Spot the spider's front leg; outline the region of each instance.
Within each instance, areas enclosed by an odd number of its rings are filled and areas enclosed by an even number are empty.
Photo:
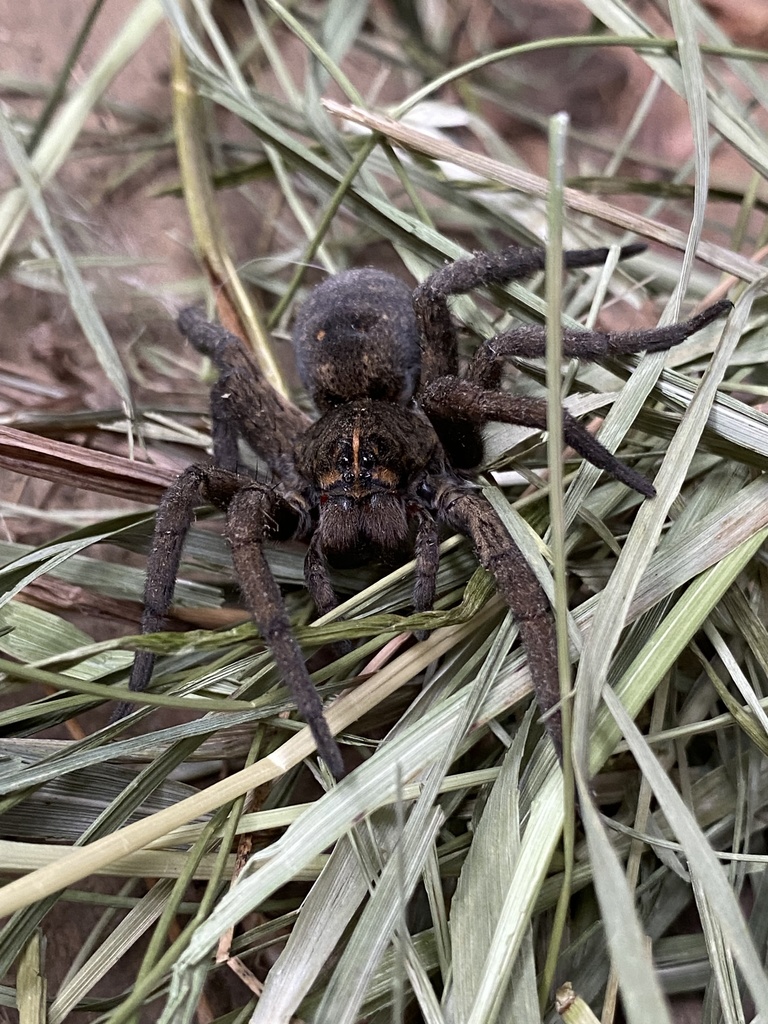
[[[518,622],[522,641],[527,657],[533,689],[558,757],[562,762],[562,728],[560,712],[552,710],[561,698],[557,662],[555,625],[549,602],[542,587],[518,546],[506,530],[490,504],[481,496],[456,487],[448,487],[438,495],[436,506],[439,519],[470,539],[480,564],[495,577],[498,589]]]
[[[304,510],[274,491],[224,470],[196,465],[188,468],[168,490],[161,501],[156,518],[156,527],[148,563],[141,630],[144,634],[160,630],[171,604],[185,539],[193,520],[196,507],[204,503],[211,503],[226,511],[227,521],[226,533],[231,547],[235,569],[248,609],[275,658],[276,664],[304,719],[311,728],[319,753],[337,779],[344,775],[344,767],[340,751],[324,719],[322,704],[308,674],[302,652],[293,636],[281,593],[264,556],[263,543],[265,539],[286,540],[304,528]],[[136,655],[129,682],[129,689],[140,692],[147,689],[156,657],[152,653],[140,651]],[[122,717],[132,706],[126,702],[118,707],[114,717]]]
[[[226,533],[232,552],[235,571],[248,608],[273,654],[277,665],[297,705],[300,714],[310,727],[319,754],[338,781],[345,773],[342,755],[325,719],[321,700],[309,676],[301,649],[293,636],[289,619],[279,588],[270,570],[264,554],[262,541],[275,514],[274,496],[256,485],[251,485],[238,492],[229,504]]]
[[[156,515],[156,524],[147,566],[141,627],[142,635],[160,630],[171,605],[185,539],[194,519],[195,508],[216,496],[225,504],[233,496],[239,485],[238,477],[230,473],[193,464],[187,468],[167,490],[160,501]],[[136,692],[145,692],[151,679],[156,656],[150,651],[138,651],[135,656],[129,679],[129,690]],[[120,702],[112,717],[113,721],[123,717],[134,708],[130,702]]]

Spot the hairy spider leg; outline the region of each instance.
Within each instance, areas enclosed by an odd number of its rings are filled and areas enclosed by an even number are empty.
[[[518,623],[536,700],[545,718],[545,724],[559,758],[562,763],[562,727],[560,713],[554,709],[560,699],[555,626],[548,598],[525,557],[491,506],[482,496],[449,485],[437,495],[437,509],[440,519],[456,531],[468,537],[480,564],[494,576],[498,589]]]
[[[239,480],[239,490],[221,502],[215,492],[205,496],[227,512],[227,533],[238,579],[250,612],[270,648],[301,713],[310,726],[320,754],[337,779],[344,774],[342,755],[323,718],[322,704],[309,677],[301,651],[293,637],[278,585],[272,576],[261,547],[265,538],[283,539],[308,534],[308,517],[304,499],[299,492],[303,485],[293,463],[296,439],[308,428],[312,420],[270,386],[252,357],[238,337],[210,322],[194,307],[180,313],[177,326],[195,348],[210,358],[220,373],[211,390],[214,462],[234,472],[238,466],[237,439],[240,435],[265,462],[294,497],[294,505],[276,491]],[[283,524],[286,516],[292,521],[289,530]]]
[[[316,530],[310,541],[304,563],[304,570],[305,584],[318,612],[321,616],[333,610],[338,604],[338,600],[332,585],[327,562],[323,550],[320,530]]]
[[[301,649],[293,636],[290,623],[279,588],[270,570],[263,551],[262,539],[267,531],[267,524],[274,511],[270,496],[257,486],[249,486],[235,494],[228,508],[226,534],[231,547],[235,569],[246,603],[272,653],[302,717],[309,725],[319,753],[336,779],[341,779],[345,773],[342,755],[325,719],[322,702],[309,676]]]
[[[479,428],[486,422],[496,420],[544,430],[546,426],[546,400],[522,397],[499,391],[503,361],[516,357],[537,357],[544,354],[546,343],[545,327],[525,326],[494,336],[478,348],[469,367],[467,378],[443,377],[422,388],[419,398],[425,411],[432,421],[455,468],[471,469],[482,460],[483,446]],[[663,351],[678,344],[730,310],[733,304],[728,300],[722,300],[683,322],[648,330],[620,332],[580,331],[568,329],[563,332],[564,355],[592,359],[641,351]],[[589,461],[647,497],[654,497],[655,490],[646,478],[617,459],[565,410],[563,416],[564,435],[568,444]]]
[[[141,628],[143,634],[160,630],[171,604],[185,539],[194,519],[195,508],[208,501],[227,511],[227,533],[239,582],[248,608],[271,651],[302,716],[310,727],[320,754],[337,780],[345,774],[341,753],[324,719],[322,703],[308,674],[303,655],[293,636],[281,594],[263,553],[263,540],[271,536],[284,539],[295,533],[303,513],[275,492],[254,483],[244,484],[243,479],[223,470],[195,465],[187,468],[163,496],[156,517],[156,527],[148,563]],[[151,652],[137,652],[128,687],[134,691],[145,691],[151,678],[155,657]],[[122,717],[132,706],[123,701],[113,717]]]
[[[212,453],[215,466],[236,474],[240,465],[238,445],[239,430],[231,408],[229,386],[219,378],[212,386],[210,393],[211,428]]]
[[[446,409],[452,409],[455,418],[479,427],[488,422],[503,422],[543,430],[547,429],[547,408],[545,400],[484,389],[472,381],[446,377],[434,382],[422,395],[423,406],[429,415],[444,415]],[[563,409],[563,432],[566,443],[588,461],[646,497],[653,497],[656,493],[654,487],[644,476],[622,462],[598,441],[579,421]]]
[[[298,485],[292,457],[296,437],[308,428],[311,422],[310,418],[278,393],[264,378],[257,364],[240,339],[223,328],[207,321],[198,309],[189,308],[182,311],[178,318],[178,327],[196,349],[209,357],[219,371],[219,379],[212,389],[211,405],[213,418],[214,459],[219,464],[219,454],[227,462],[237,461],[236,438],[240,435],[280,478],[287,487]]]
[[[154,534],[147,565],[140,633],[145,634],[160,631],[171,604],[185,540],[194,519],[195,509],[206,501],[210,489],[224,496],[233,496],[239,485],[237,477],[225,471],[209,470],[196,464],[186,468],[162,496],[156,513]],[[137,651],[129,678],[129,690],[136,692],[145,692],[151,678],[155,662],[155,654],[147,651]],[[121,719],[135,707],[129,702],[120,702],[112,716],[113,721]]]
[[[434,603],[440,554],[439,549],[439,539],[437,523],[430,511],[415,503],[409,510],[409,516],[416,520],[416,531],[414,547],[415,573],[413,596],[414,610],[419,612],[432,610]],[[419,630],[414,635],[418,641],[426,639],[429,631]]]
[[[458,341],[448,304],[448,298],[453,295],[466,293],[480,286],[499,285],[528,276],[545,268],[546,249],[510,246],[494,253],[476,253],[472,257],[451,262],[430,275],[413,293],[413,305],[421,335],[422,360],[421,379],[423,385],[439,377],[458,374]],[[565,266],[569,268],[586,267],[604,263],[609,253],[609,248],[567,251],[563,254]],[[644,251],[645,247],[641,242],[621,247],[619,258],[626,259]]]
[[[563,355],[588,360],[635,353],[664,351],[677,345],[732,309],[733,305],[729,300],[721,300],[685,321],[651,329],[617,332],[605,332],[590,330],[563,329],[562,336]],[[546,350],[546,327],[542,325],[525,325],[497,335],[487,340],[476,350],[468,370],[467,377],[486,388],[495,389],[500,386],[502,366],[505,360],[519,357],[528,358],[544,357]]]

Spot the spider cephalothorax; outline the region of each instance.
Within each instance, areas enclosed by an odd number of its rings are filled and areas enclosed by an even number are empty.
[[[544,268],[544,250],[510,247],[494,254],[479,253],[438,270],[413,292],[399,279],[374,269],[344,271],[314,288],[295,319],[294,339],[302,380],[320,415],[314,422],[270,387],[240,340],[189,309],[180,314],[179,327],[193,345],[212,359],[220,374],[212,390],[213,464],[187,468],[161,501],[148,569],[142,630],[158,630],[171,602],[183,542],[198,504],[209,501],[224,510],[235,570],[247,605],[314,736],[319,752],[337,778],[345,773],[342,758],[292,632],[282,597],[263,554],[264,541],[296,539],[308,542],[304,579],[318,610],[323,614],[337,605],[327,566],[352,565],[375,558],[386,563],[415,554],[414,607],[420,611],[432,608],[439,557],[438,532],[441,525],[466,535],[518,621],[540,710],[551,713],[559,697],[553,619],[543,589],[489,503],[472,486],[471,478],[482,462],[482,425],[493,420],[544,429],[547,411],[542,400],[513,395],[500,389],[503,362],[515,356],[542,356],[546,337],[542,326],[524,326],[489,338],[476,352],[464,377],[459,375],[457,338],[448,307],[448,297],[484,285],[504,283]],[[564,355],[587,358],[672,347],[727,311],[731,304],[723,300],[684,322],[653,330],[610,333],[564,330]],[[650,481],[617,459],[574,419],[564,412],[564,439],[582,456],[648,497],[655,493]],[[242,438],[269,467],[274,479],[267,486],[239,467],[237,445]],[[137,654],[129,686],[144,690],[152,673],[153,656],[145,652]],[[589,266],[605,261],[607,249],[566,252],[567,267]],[[562,748],[558,713],[547,716],[547,726],[559,754]],[[628,245],[620,253],[625,259],[644,247]]]

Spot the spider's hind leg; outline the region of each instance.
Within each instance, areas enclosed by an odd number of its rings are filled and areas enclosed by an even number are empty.
[[[529,276],[545,267],[546,249],[512,245],[496,252],[477,252],[473,256],[447,264],[430,275],[413,293],[413,304],[421,335],[422,359],[421,383],[428,383],[440,376],[457,374],[458,370],[458,348],[456,331],[451,318],[448,302],[450,296],[466,293],[480,286],[500,285]],[[565,267],[572,268],[594,266],[605,262],[609,252],[607,247],[587,250],[572,250],[564,253]],[[619,259],[626,259],[641,252],[646,248],[642,243],[621,247]]]
[[[563,329],[562,336],[563,355],[567,358],[574,357],[586,360],[592,360],[644,351],[648,352],[665,351],[677,345],[732,309],[730,300],[721,300],[685,321],[651,329],[616,332],[605,332],[594,330]],[[468,378],[487,388],[495,389],[500,385],[502,369],[505,361],[516,358],[542,358],[546,351],[546,327],[542,325],[526,325],[495,336],[484,342],[475,352],[468,371]]]

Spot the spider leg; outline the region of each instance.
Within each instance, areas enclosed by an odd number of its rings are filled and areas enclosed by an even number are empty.
[[[141,634],[156,632],[161,628],[171,604],[185,539],[193,522],[196,507],[217,495],[222,503],[235,493],[240,484],[235,476],[225,471],[213,470],[193,464],[187,468],[168,489],[163,496],[158,507],[152,545],[148,559],[141,627]],[[129,689],[141,693],[147,689],[155,663],[155,654],[147,651],[138,651],[135,656],[129,680]],[[120,702],[112,716],[113,721],[123,717],[134,708],[129,702]]]
[[[322,546],[322,536],[319,528],[312,536],[305,558],[304,567],[305,584],[318,612],[321,616],[331,611],[337,607],[339,602],[331,582],[327,561]],[[353,646],[352,641],[344,639],[335,642],[332,646],[338,657],[352,652]]]
[[[274,657],[277,665],[297,705],[299,712],[310,728],[319,753],[337,780],[342,778],[345,773],[342,755],[325,719],[321,700],[309,676],[301,649],[292,634],[290,623],[279,588],[270,570],[263,551],[262,539],[268,531],[274,505],[273,497],[257,486],[250,486],[239,491],[230,502],[227,514],[226,534],[231,547],[234,565],[246,603]]]
[[[560,700],[554,621],[546,594],[524,556],[488,502],[482,497],[456,487],[447,489],[438,495],[437,508],[441,520],[470,539],[479,563],[495,577],[498,589],[518,622],[534,691],[540,709],[545,716]],[[562,762],[562,729],[559,711],[548,714],[545,723],[559,758]]]
[[[226,384],[219,379],[211,386],[210,397],[212,445],[213,461],[215,465],[232,473],[237,473],[239,464],[238,441],[238,430],[232,414],[232,409]]]
[[[338,600],[331,583],[327,562],[323,550],[320,530],[316,530],[309,544],[304,564],[305,585],[315,605],[318,612],[321,616],[331,611],[338,606]]]
[[[444,377],[434,382],[420,396],[425,411],[431,420],[434,413],[448,424],[446,411],[450,409],[455,419],[480,426],[491,421],[504,422],[544,430],[547,426],[547,410],[545,400],[484,389],[473,381],[450,377]],[[591,463],[647,497],[653,497],[656,492],[651,483],[642,475],[619,460],[573,417],[563,409],[563,430],[566,443]],[[446,450],[451,451],[450,436],[445,438]]]
[[[233,459],[231,435],[237,433],[262,457],[287,486],[298,486],[292,456],[296,437],[309,427],[311,420],[295,406],[280,395],[264,378],[257,364],[241,340],[223,328],[207,321],[199,310],[188,308],[181,312],[177,321],[179,329],[196,349],[210,358],[219,371],[219,380],[212,401],[214,420],[214,450],[217,442],[217,421],[221,420],[230,426],[221,426],[221,436],[228,459]]]
[[[439,564],[439,545],[438,526],[433,516],[424,508],[418,505],[408,513],[416,520],[416,532],[414,549],[415,563],[415,575],[413,601],[415,612],[432,611],[436,590],[436,581]],[[426,639],[428,631],[420,630],[414,634],[418,641]]]
[[[564,329],[562,334],[563,356],[589,360],[644,351],[650,352],[663,351],[675,346],[730,310],[733,304],[728,300],[721,300],[685,321],[647,330],[616,332]],[[502,365],[505,360],[518,357],[542,357],[546,350],[546,328],[542,325],[526,325],[495,336],[489,339],[477,349],[468,369],[468,378],[487,388],[497,388],[500,384]]]
[[[323,717],[322,704],[308,674],[302,653],[293,636],[281,594],[263,553],[263,540],[267,537],[284,540],[299,533],[304,513],[284,498],[255,484],[243,485],[243,479],[223,470],[194,465],[187,468],[163,496],[156,517],[156,527],[148,563],[141,631],[146,634],[160,629],[171,604],[185,538],[194,520],[194,509],[204,502],[210,502],[227,511],[227,535],[232,551],[234,565],[247,606],[271,650],[301,714],[310,726],[319,752],[337,779],[343,777],[344,769],[340,751]],[[128,687],[134,691],[145,691],[150,680],[155,660],[154,653],[141,651],[136,654]],[[123,717],[132,706],[124,701],[116,710],[113,719]]]
[[[421,380],[426,384],[439,376],[454,375],[458,372],[458,347],[456,330],[452,322],[447,300],[450,295],[462,294],[482,285],[501,285],[544,269],[546,257],[546,249],[510,246],[495,253],[476,253],[472,257],[455,261],[436,271],[415,289],[413,296],[414,309],[421,333],[422,363]],[[592,266],[605,262],[609,252],[606,247],[588,250],[575,250],[564,253],[564,265],[570,268]],[[641,243],[621,247],[620,259],[628,258],[646,249]]]

